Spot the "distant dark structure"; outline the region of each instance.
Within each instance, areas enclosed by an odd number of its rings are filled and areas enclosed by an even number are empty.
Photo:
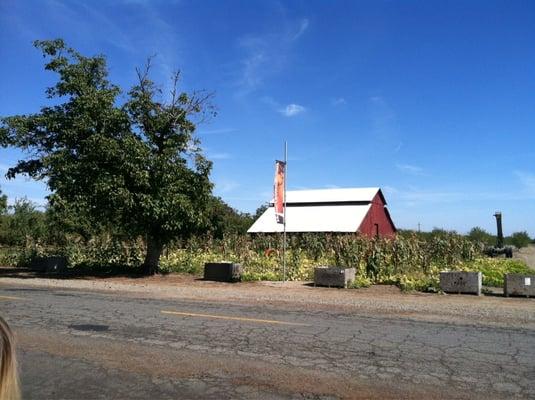
[[[487,247],[484,252],[491,257],[495,257],[503,254],[507,258],[512,258],[513,254],[513,246],[504,246],[504,241],[502,225],[502,215],[500,211],[498,211],[493,215],[496,219],[497,227],[497,240],[495,246]]]

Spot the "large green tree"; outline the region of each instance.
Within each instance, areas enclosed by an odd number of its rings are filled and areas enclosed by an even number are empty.
[[[234,209],[218,197],[213,197],[209,205],[209,210],[208,231],[216,238],[221,238],[226,234],[245,234],[254,221],[253,217],[247,213],[242,213]]]
[[[25,198],[17,199],[13,205],[9,207],[10,210],[9,214],[2,216],[2,222],[0,232],[0,243],[9,245],[24,246],[28,240],[42,241],[46,240],[47,230],[45,213],[37,210],[37,205]]]
[[[138,82],[126,93],[109,81],[106,60],[103,55],[87,57],[66,46],[63,40],[36,41],[35,46],[41,50],[46,60],[45,69],[57,73],[58,81],[45,92],[55,105],[41,108],[40,113],[5,117],[0,121],[0,139],[3,145],[20,147],[29,154],[28,158],[20,161],[8,171],[9,178],[21,173],[46,181],[52,194],[49,199],[53,207],[67,207],[96,224],[107,224],[120,227],[131,237],[144,236],[148,248],[142,272],[149,274],[157,273],[159,260],[164,246],[172,240],[187,238],[205,227],[208,216],[207,207],[211,197],[212,185],[209,180],[211,164],[204,156],[194,135],[196,123],[215,113],[209,103],[210,95],[203,92],[189,94],[178,91],[179,73],[173,76],[171,93],[163,93],[149,77],[150,59],[146,68],[138,71]],[[120,94],[126,98],[121,105],[118,101]]]
[[[496,244],[496,236],[494,236],[483,229],[479,227],[475,227],[470,230],[468,234],[468,238],[474,242],[484,244],[488,246],[492,246]]]
[[[513,245],[518,248],[522,248],[528,246],[532,241],[532,240],[529,235],[526,231],[523,231],[519,232],[514,232],[511,236],[506,238],[505,241],[508,244]]]
[[[7,196],[2,194],[2,192],[0,189],[0,215],[3,215],[7,210]]]

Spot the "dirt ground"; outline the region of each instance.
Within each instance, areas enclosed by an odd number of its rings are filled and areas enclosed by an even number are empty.
[[[528,266],[535,270],[535,243],[524,248],[515,251],[513,256],[515,259],[519,259],[525,261]]]

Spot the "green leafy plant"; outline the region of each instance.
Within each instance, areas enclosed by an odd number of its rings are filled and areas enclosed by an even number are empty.
[[[504,273],[530,273],[524,262],[516,260],[484,258],[480,252],[478,245],[467,238],[450,232],[435,232],[435,234],[424,236],[412,233],[402,233],[393,238],[369,238],[361,235],[347,234],[307,234],[289,235],[286,257],[286,275],[289,280],[313,280],[314,268],[318,266],[331,266],[355,267],[356,279],[352,287],[364,287],[374,284],[394,284],[405,290],[437,291],[439,287],[439,272],[445,270],[470,270],[483,272],[485,285],[502,286]],[[202,275],[205,262],[229,261],[243,264],[243,280],[283,280],[282,245],[282,235],[253,235],[229,234],[219,238],[208,236],[195,236],[168,244],[161,258],[161,271],[165,273],[174,272]],[[0,249],[0,260],[9,266],[17,263],[28,264],[33,257],[54,254],[60,254],[68,257],[70,267],[74,269],[88,268],[94,271],[106,270],[114,266],[135,269],[142,264],[146,245],[143,239],[126,240],[106,234],[97,235],[86,241],[82,236],[72,234],[63,246],[57,247],[45,246],[39,242],[30,241],[24,246],[14,249]]]
[[[477,258],[477,259],[462,263],[453,268],[468,271],[478,271],[482,272],[483,278],[483,285],[488,286],[503,287],[505,274],[511,273],[528,274],[533,274],[533,271],[521,260],[497,258]]]

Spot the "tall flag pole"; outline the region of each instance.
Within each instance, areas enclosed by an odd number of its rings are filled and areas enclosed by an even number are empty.
[[[283,281],[286,282],[286,259],[285,255],[286,251],[286,225],[287,221],[286,210],[286,199],[288,170],[287,163],[287,143],[285,140],[284,147],[284,160],[285,170],[284,189],[284,193],[283,222]]]
[[[283,280],[286,281],[286,259],[285,255],[286,249],[286,192],[287,170],[287,144],[285,141],[284,148],[284,161],[276,160],[275,165],[274,194],[274,200],[275,216],[277,224],[283,224],[283,265]]]

